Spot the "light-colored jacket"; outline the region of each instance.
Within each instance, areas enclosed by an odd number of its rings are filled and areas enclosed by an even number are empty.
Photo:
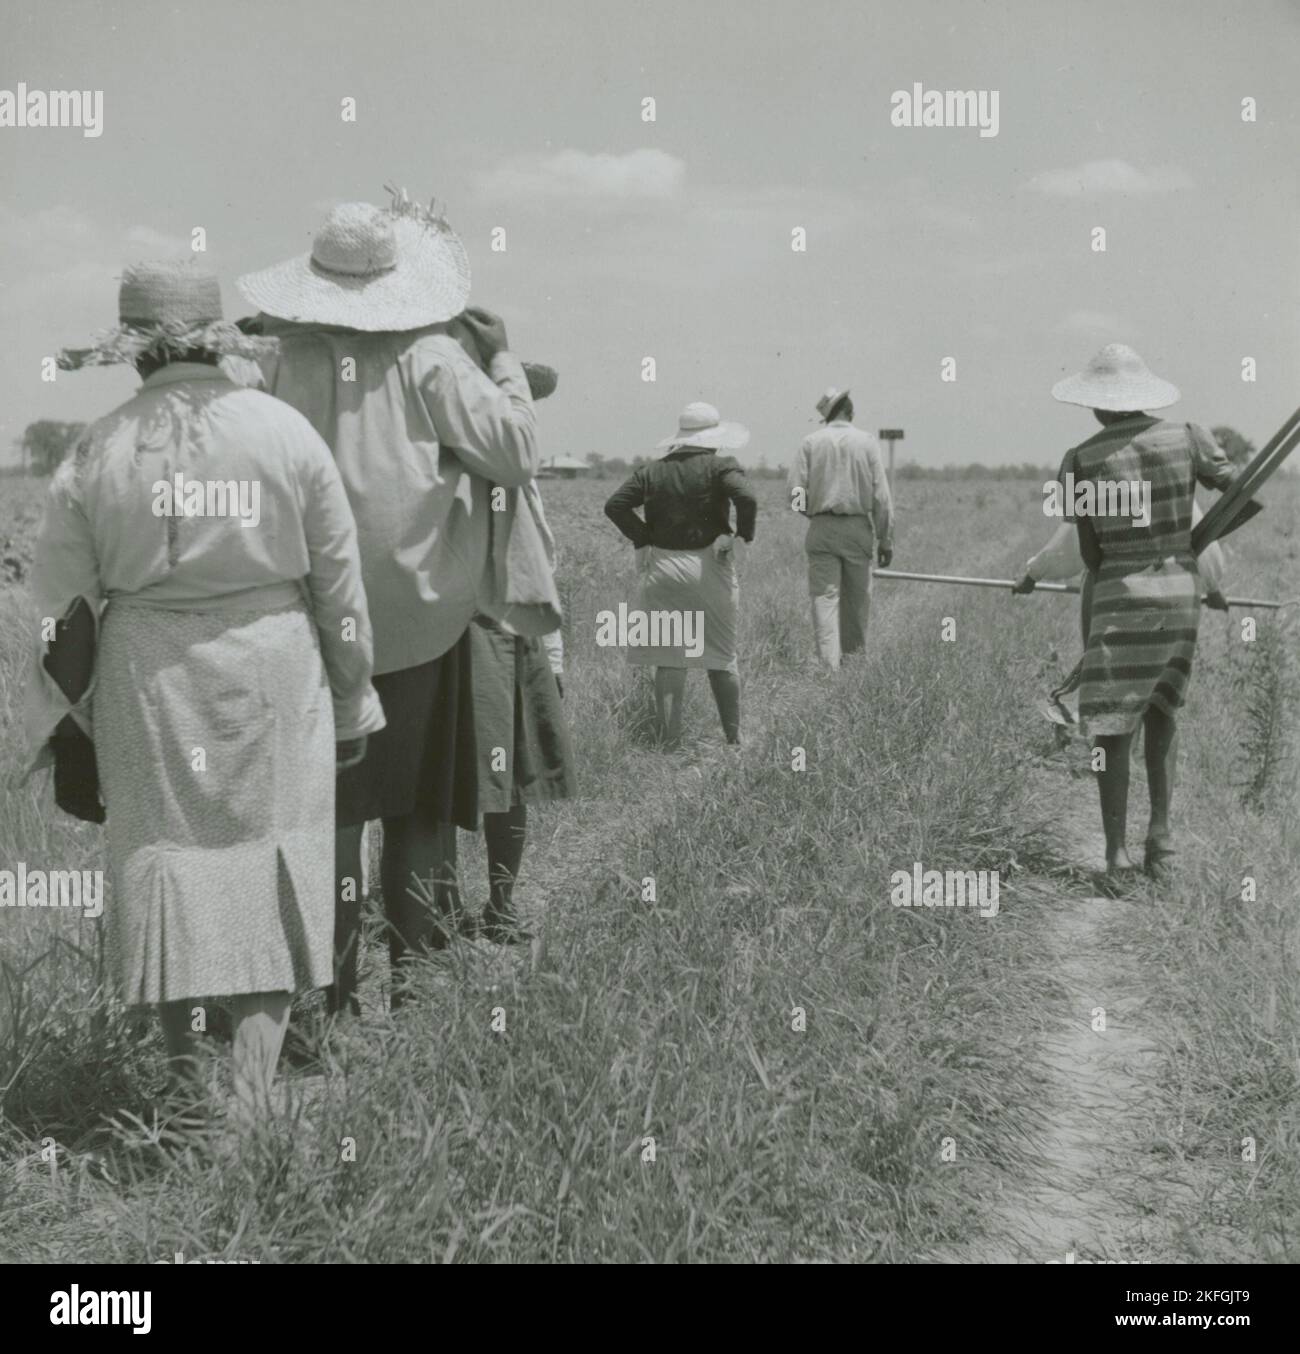
[[[27,727],[38,767],[50,761],[46,740],[67,713],[89,733],[93,684],[73,707],[42,666],[53,624],[83,597],[97,621],[102,604],[118,599],[175,610],[227,609],[281,595],[304,600],[313,616],[333,700],[337,739],[357,737],[384,727],[382,707],[371,683],[372,641],[352,515],[330,451],[301,415],[265,394],[237,386],[218,368],[203,364],[173,363],[152,374],[135,397],[89,426],[52,481],[36,547],[31,583],[38,624],[27,691]],[[186,485],[200,485],[203,512],[184,516]],[[183,494],[172,504],[178,474]],[[179,506],[182,515],[156,510]]]
[[[263,317],[264,333],[279,339],[279,352],[262,363],[266,389],[304,414],[331,448],[356,518],[364,582],[375,630],[375,671],[385,673],[429,662],[452,648],[477,610],[527,635],[541,635],[560,625],[560,607],[537,518],[526,491],[539,466],[533,404],[522,367],[511,353],[497,353],[485,375],[445,325],[398,333],[364,333],[335,327],[295,324]]]

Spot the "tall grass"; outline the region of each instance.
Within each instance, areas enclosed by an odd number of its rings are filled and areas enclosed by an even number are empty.
[[[1174,812],[1185,854],[1177,888],[1132,911],[1124,941],[1138,953],[1151,987],[1147,1015],[1164,1053],[1159,1093],[1151,1103],[1152,1171],[1156,1179],[1177,1182],[1164,1198],[1189,1260],[1300,1260],[1300,980],[1300,744],[1296,714],[1300,688],[1295,611],[1276,616],[1259,616],[1259,638],[1246,642],[1237,611],[1227,620],[1205,619],[1189,701]],[[1230,536],[1230,591],[1285,598],[1298,594],[1296,486],[1274,484],[1259,528]]]
[[[566,696],[579,753],[583,799],[534,815],[521,896],[545,913],[544,948],[534,965],[504,966],[465,946],[421,966],[418,995],[396,1020],[377,1013],[329,1047],[324,1078],[289,1077],[296,1103],[233,1151],[221,1136],[154,1140],[124,1115],[146,1113],[161,1073],[157,1035],[118,1012],[102,992],[94,925],[63,917],[4,917],[5,1006],[20,1013],[0,1034],[5,1100],[0,1145],[14,1167],[0,1176],[8,1219],[0,1249],[13,1257],[154,1260],[173,1254],[273,1261],[911,1259],[979,1234],[990,1197],[1035,1169],[1035,1130],[1043,1083],[1033,1053],[1057,996],[1046,943],[1060,895],[1039,809],[1024,797],[1046,735],[1024,721],[1051,651],[1074,643],[1072,603],[878,585],[869,654],[834,677],[812,665],[800,530],[773,488],[742,583],[746,750],[738,759],[723,752],[703,679],[692,679],[685,754],[666,758],[646,738],[647,694],[615,655],[594,646],[594,613],[628,595],[631,554],[599,519],[598,490],[578,484],[548,491],[568,612]],[[1042,541],[1034,486],[1004,486],[983,506],[962,486],[904,485],[898,561],[971,572],[1011,569]],[[1133,942],[1153,966],[1154,999],[1164,1019],[1186,975],[1201,1001],[1242,999],[1212,973],[1212,954],[1235,943],[1229,970],[1243,983],[1269,940],[1257,928],[1226,936],[1210,901],[1228,882],[1207,863],[1207,902],[1166,919],[1135,911]],[[1275,1035],[1259,1069],[1215,1083],[1199,1036],[1171,1043],[1160,1097],[1215,1093],[1229,1121],[1244,1082],[1264,1124],[1283,1112],[1277,1092],[1296,984],[1274,957]],[[97,833],[56,815],[43,787],[7,789],[0,857],[72,867],[97,860]],[[999,869],[1003,891],[999,916],[890,905],[889,873],[919,860],[928,868]],[[1256,851],[1279,886],[1300,876],[1274,816],[1239,805],[1237,851]],[[0,651],[11,750],[19,602],[11,598]],[[1188,720],[1190,776],[1223,777],[1223,751]],[[1221,1041],[1224,1059],[1239,1054],[1246,1031],[1237,1015]],[[1288,924],[1276,899],[1266,917],[1275,943]],[[1269,1200],[1288,1183],[1281,1165],[1261,1186]],[[45,1137],[57,1140],[57,1174],[40,1154]],[[942,638],[943,616],[957,619],[957,641]],[[372,985],[384,972],[375,952],[367,956]]]

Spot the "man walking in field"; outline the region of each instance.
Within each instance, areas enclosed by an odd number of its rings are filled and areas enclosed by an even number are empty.
[[[831,387],[816,404],[825,426],[803,439],[788,478],[792,508],[810,518],[806,541],[815,640],[819,658],[831,669],[839,669],[842,656],[863,650],[870,611],[873,561],[887,568],[893,553],[893,512],[888,481],[877,439],[852,424],[854,409],[848,390]]]

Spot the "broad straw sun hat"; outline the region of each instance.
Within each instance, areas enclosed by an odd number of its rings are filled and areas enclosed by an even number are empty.
[[[1181,393],[1176,386],[1155,376],[1138,353],[1126,344],[1113,343],[1105,346],[1094,356],[1082,372],[1058,382],[1052,388],[1052,396],[1058,401],[1115,412],[1144,411],[1167,407],[1181,399]]]
[[[91,348],[62,350],[58,358],[58,367],[72,371],[86,366],[133,363],[146,354],[176,357],[197,347],[223,355],[255,358],[274,346],[266,340],[243,334],[234,322],[224,321],[219,284],[215,272],[195,258],[133,264],[124,270],[119,289],[119,326],[93,336]]]
[[[817,411],[824,421],[829,421],[829,416],[835,405],[850,394],[849,389],[831,386],[817,402],[816,407]]]
[[[394,201],[386,208],[355,202],[336,206],[314,238],[311,252],[237,279],[240,292],[266,314],[293,321],[335,325],[370,332],[410,330],[449,320],[464,311],[470,288],[470,269],[464,245],[432,202],[427,209],[410,202],[405,192],[390,189]]]
[[[692,402],[680,413],[677,433],[657,444],[658,450],[669,450],[687,446],[714,449],[738,449],[748,444],[750,433],[744,426],[733,422],[721,422],[716,407],[704,402]]]

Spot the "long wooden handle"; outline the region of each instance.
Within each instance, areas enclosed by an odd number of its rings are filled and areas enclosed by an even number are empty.
[[[1198,555],[1212,542],[1244,523],[1249,499],[1277,469],[1300,441],[1300,409],[1296,409],[1260,452],[1256,454],[1222,495],[1210,507],[1191,533],[1192,550]]]
[[[894,580],[1011,589],[1017,580],[929,574],[879,568],[874,571],[874,577]],[[1295,603],[1298,599],[1283,601],[1228,597],[1227,601],[1230,606],[1246,608],[1278,609]],[[1071,584],[1046,582],[1036,584],[1035,591],[1075,594],[1080,594],[1081,587]]]

